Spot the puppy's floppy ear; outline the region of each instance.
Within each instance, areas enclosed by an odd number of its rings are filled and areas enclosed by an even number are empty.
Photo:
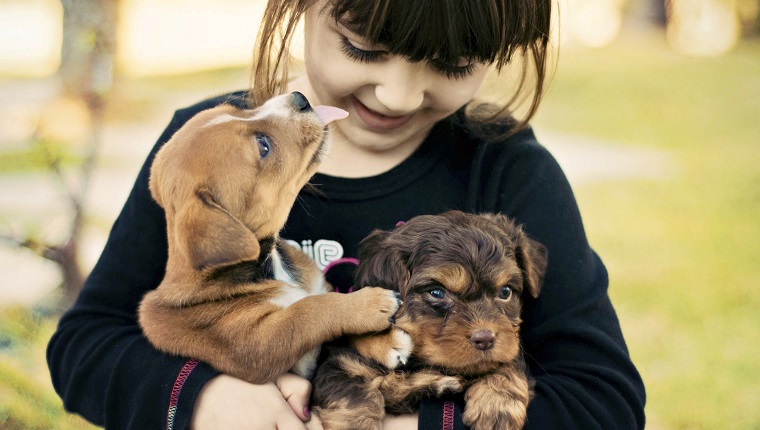
[[[228,265],[243,261],[249,261],[256,260],[260,253],[260,246],[258,240],[251,230],[231,214],[214,199],[212,194],[207,188],[201,188],[179,209],[174,233],[180,249],[189,260],[195,269],[200,270]]]
[[[539,242],[530,238],[520,230],[520,239],[516,244],[516,256],[518,264],[523,272],[524,282],[524,286],[533,298],[538,297],[547,267],[548,261],[547,255],[548,253],[546,247]]]
[[[548,252],[545,246],[539,242],[528,237],[521,227],[513,222],[503,214],[484,214],[485,217],[495,222],[508,236],[515,246],[515,255],[518,265],[523,273],[525,291],[526,291],[534,298],[538,297],[543,279],[547,268],[548,260],[547,256]]]
[[[405,293],[404,288],[408,283],[410,275],[400,249],[390,239],[392,232],[379,230],[375,230],[360,243],[359,256],[360,264],[357,270],[355,286],[359,288],[367,286],[374,286],[399,291],[403,297]]]

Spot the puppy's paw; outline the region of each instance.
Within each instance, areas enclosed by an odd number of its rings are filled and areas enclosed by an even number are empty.
[[[413,342],[411,336],[403,330],[394,327],[390,331],[382,333],[356,337],[352,338],[352,342],[353,346],[363,357],[374,360],[389,369],[393,369],[406,364],[413,350]]]
[[[390,333],[392,344],[386,354],[386,360],[383,364],[390,369],[394,369],[407,363],[413,350],[413,342],[411,336],[406,332],[397,328],[392,328]]]
[[[463,415],[463,422],[473,430],[489,430],[494,429],[517,430],[522,428],[527,414],[527,398],[507,390],[496,390],[487,383],[480,382],[470,387],[465,394],[465,409]]]
[[[373,287],[366,287],[347,295],[354,301],[353,308],[356,312],[356,318],[354,318],[354,328],[347,333],[360,334],[385,330],[395,322],[394,315],[402,303],[400,297],[397,292],[381,288]]]
[[[438,396],[449,393],[458,393],[464,390],[465,384],[464,379],[458,376],[446,376],[439,379],[436,383],[434,387]]]

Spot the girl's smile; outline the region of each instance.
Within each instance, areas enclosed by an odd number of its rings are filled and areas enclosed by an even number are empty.
[[[371,109],[365,105],[354,96],[351,105],[357,116],[365,123],[367,127],[378,132],[388,132],[401,127],[408,123],[414,115],[410,113],[402,115],[386,115]]]

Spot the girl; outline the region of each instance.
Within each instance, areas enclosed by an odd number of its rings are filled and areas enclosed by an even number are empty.
[[[644,387],[629,355],[607,292],[608,282],[604,266],[588,245],[573,194],[560,168],[525,125],[542,97],[552,0],[270,0],[259,34],[250,91],[216,98],[177,112],[146,162],[111,233],[105,249],[75,305],[63,317],[47,351],[53,382],[67,409],[108,428],[285,429],[320,428],[318,419],[308,419],[308,382],[287,374],[273,384],[253,385],[218,373],[202,362],[160,354],[146,342],[136,322],[136,307],[144,293],[160,284],[166,260],[167,246],[163,211],[150,199],[147,184],[149,167],[156,150],[194,113],[223,102],[254,105],[285,91],[301,91],[314,104],[334,105],[351,113],[333,127],[331,154],[312,181],[318,191],[302,190],[282,235],[304,247],[322,267],[337,259],[355,257],[357,243],[375,228],[391,229],[399,220],[456,209],[472,212],[501,212],[521,223],[529,234],[548,247],[549,267],[540,299],[525,303],[522,338],[530,371],[536,380],[535,397],[529,407],[526,429],[644,428]],[[532,94],[525,119],[511,118],[509,105],[499,109],[472,101],[490,67],[500,70],[508,64],[521,64],[517,94]],[[453,416],[453,428],[461,428],[462,398],[423,400],[418,414],[387,418],[384,428],[439,428]],[[305,34],[305,74],[291,79],[288,73],[288,50],[297,22],[303,18]]]

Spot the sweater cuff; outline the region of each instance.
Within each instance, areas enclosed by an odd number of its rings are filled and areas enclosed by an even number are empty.
[[[178,370],[176,378],[169,392],[166,416],[166,430],[184,430],[189,429],[189,424],[194,408],[195,401],[200,391],[206,383],[212,378],[220,374],[219,372],[204,363],[194,359],[190,359]]]
[[[418,430],[465,430],[467,429],[462,420],[462,414],[464,407],[464,400],[462,395],[456,396],[449,396],[438,398],[427,398],[422,400],[420,404],[418,424]]]

